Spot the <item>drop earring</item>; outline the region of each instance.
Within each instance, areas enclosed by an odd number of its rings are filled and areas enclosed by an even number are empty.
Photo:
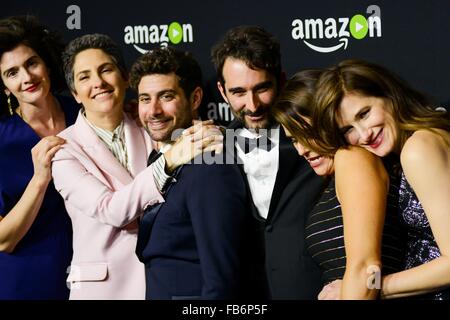
[[[11,115],[13,115],[13,113],[11,101],[11,97],[12,96],[8,95],[7,102],[10,114]]]

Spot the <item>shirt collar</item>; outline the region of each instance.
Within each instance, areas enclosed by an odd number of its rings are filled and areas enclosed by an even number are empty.
[[[237,129],[236,130],[236,134],[243,137],[252,139],[256,139],[261,137],[267,134],[267,138],[275,145],[273,146],[278,146],[279,142],[279,134],[280,126],[281,125],[277,124],[268,129],[263,129],[258,132],[260,133],[257,133],[253,131],[248,130],[247,128]]]
[[[121,122],[112,132],[108,130],[99,127],[90,122],[86,117],[84,112],[82,113],[86,120],[89,125],[94,131],[105,143],[110,144],[114,142],[118,139],[123,139],[124,137],[124,121],[122,120]]]

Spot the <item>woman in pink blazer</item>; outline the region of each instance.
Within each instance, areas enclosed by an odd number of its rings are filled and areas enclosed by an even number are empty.
[[[137,219],[147,205],[164,201],[160,191],[168,176],[156,170],[157,163],[147,167],[146,160],[152,149],[152,143],[145,131],[123,113],[123,107],[126,89],[128,85],[125,65],[117,45],[108,36],[96,34],[83,36],[70,42],[63,55],[66,79],[74,97],[83,106],[74,125],[61,132],[59,136],[65,139],[66,143],[56,155],[53,161],[52,172],[56,188],[63,197],[73,225],[73,257],[67,282],[71,285],[70,299],[145,299],[145,279],[144,266],[135,255],[137,236]],[[166,153],[159,162],[162,171],[170,171],[180,164],[171,160],[186,162],[191,159],[174,159]],[[174,119],[154,119],[160,122],[161,129],[171,125]],[[196,142],[217,142],[217,136],[210,136]],[[189,138],[185,137],[175,144],[180,147],[184,144],[191,143]],[[159,179],[155,184],[154,176]]]

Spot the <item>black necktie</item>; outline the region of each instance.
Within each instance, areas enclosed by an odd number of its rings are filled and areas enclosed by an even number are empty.
[[[154,149],[151,152],[151,153],[148,158],[147,165],[148,166],[150,165],[158,159],[158,158],[163,154],[159,152]]]
[[[266,136],[262,136],[258,138],[250,138],[238,136],[236,136],[236,141],[239,146],[244,153],[248,153],[255,149],[256,148],[262,149],[268,151],[270,151],[274,146],[270,139]]]

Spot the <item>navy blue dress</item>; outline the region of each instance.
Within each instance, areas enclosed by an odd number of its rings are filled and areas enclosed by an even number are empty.
[[[68,299],[69,291],[66,285],[66,270],[70,263],[72,255],[72,231],[70,219],[65,209],[63,200],[55,188],[52,181],[48,187],[40,210],[32,226],[11,254],[0,252],[0,300],[11,299],[23,300],[28,299]],[[3,217],[11,210],[21,197],[34,172],[31,154],[31,149],[40,141],[40,137],[16,114],[0,119],[0,215]],[[71,98],[58,97],[66,116],[66,126],[72,125],[75,121],[79,108]]]

